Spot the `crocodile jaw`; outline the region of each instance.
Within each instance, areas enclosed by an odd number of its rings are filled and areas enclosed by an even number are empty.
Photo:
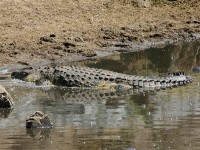
[[[34,74],[30,74],[25,77],[24,78],[23,80],[27,82],[36,82],[40,80],[41,80],[41,75],[38,73],[32,73]]]

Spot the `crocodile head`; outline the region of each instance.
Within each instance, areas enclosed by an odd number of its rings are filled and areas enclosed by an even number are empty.
[[[26,128],[49,128],[53,127],[53,126],[48,116],[42,112],[40,111],[36,111],[34,115],[28,116],[26,120]]]
[[[34,71],[32,67],[27,67],[29,68],[25,68],[23,69],[18,71],[12,72],[11,77],[15,79],[17,79],[24,80],[28,75],[29,77],[29,75],[34,73]]]
[[[41,74],[37,72],[29,74],[30,73],[24,72],[16,72],[12,73],[12,78],[18,79],[28,82],[32,82],[39,86],[51,86],[53,85],[51,81],[41,76]]]
[[[34,69],[31,67],[30,68],[26,68],[19,71],[16,71],[11,74],[11,77],[15,79],[19,79],[27,82],[33,82],[37,84],[35,85],[52,85],[50,81],[49,81],[40,75],[42,74],[36,70],[32,70]]]

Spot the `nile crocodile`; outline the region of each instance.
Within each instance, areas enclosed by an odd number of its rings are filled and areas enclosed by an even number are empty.
[[[188,84],[194,80],[190,76],[186,76],[184,72],[176,72],[170,73],[164,77],[147,77],[131,75],[128,75],[111,71],[100,69],[85,67],[71,66],[67,66],[51,67],[43,66],[41,67],[34,67],[36,68],[31,67],[23,69],[19,71],[14,72],[11,74],[12,78],[20,79],[25,81],[34,82],[39,85],[39,84],[44,83],[46,84],[51,83],[54,85],[58,85],[70,87],[82,87],[87,88],[108,89],[116,89],[114,90],[129,89],[135,87],[149,87],[152,89],[157,89],[176,86]]]

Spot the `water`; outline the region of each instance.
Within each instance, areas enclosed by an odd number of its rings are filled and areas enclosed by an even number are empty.
[[[15,150],[30,149],[54,149],[72,150],[81,149],[104,150],[109,149],[113,150],[117,149],[130,150],[163,150],[167,149],[180,150],[194,150],[200,148],[199,137],[200,129],[199,130],[200,117],[200,89],[199,84],[200,78],[200,74],[191,72],[192,67],[200,65],[200,43],[195,42],[191,43],[182,43],[159,48],[148,49],[140,52],[126,53],[116,56],[112,56],[101,59],[75,63],[81,65],[111,70],[128,74],[147,75],[154,75],[159,76],[178,69],[183,70],[193,76],[195,80],[192,84],[186,86],[154,92],[144,93],[137,93],[130,91],[111,93],[105,91],[70,89],[58,87],[49,89],[36,87],[32,84],[17,81],[4,78],[1,78],[1,84],[5,86],[11,94],[16,103],[14,109],[10,110],[0,109],[0,149],[11,149]],[[54,125],[54,129],[44,129],[26,130],[25,125],[26,116],[32,114],[37,110],[43,111],[50,117]]]

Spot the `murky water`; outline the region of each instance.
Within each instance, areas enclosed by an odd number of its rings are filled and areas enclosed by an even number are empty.
[[[139,52],[120,54],[122,55],[108,57],[103,59],[77,63],[75,64],[111,70],[128,74],[147,75],[161,75],[171,71],[184,70],[196,79],[192,84],[186,86],[154,92],[144,93],[139,93],[130,91],[111,93],[104,91],[74,89],[60,88],[60,87],[49,89],[35,87],[31,84],[8,79],[0,81],[9,91],[15,101],[15,106],[13,110],[0,110],[0,149],[12,149],[16,150],[27,149],[56,149],[63,150],[86,149],[99,150],[113,149],[136,150],[155,150],[160,149],[189,150],[200,149],[200,145],[199,141],[200,137],[200,89],[199,84],[200,78],[200,74],[191,72],[192,67],[200,65],[200,42],[187,43],[172,45],[160,48],[154,48]],[[25,120],[27,115],[33,114],[36,110],[40,110],[48,114],[54,124],[54,129],[44,129],[26,130],[25,125]]]

